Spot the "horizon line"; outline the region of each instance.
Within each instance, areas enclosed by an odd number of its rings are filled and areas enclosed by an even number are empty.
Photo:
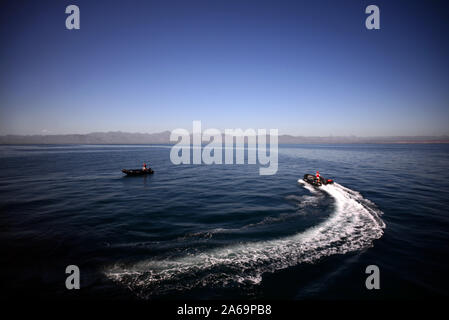
[[[444,138],[442,137],[449,139],[449,134],[431,135],[371,135],[363,136],[351,134],[352,135],[304,135],[288,133],[282,133],[277,136],[288,136],[296,138],[360,138],[364,139],[373,138]],[[110,130],[108,131],[93,131],[86,133],[44,133],[22,134],[16,134],[12,133],[4,134],[0,134],[0,137],[9,137],[13,136],[22,137],[41,137],[64,136],[79,136],[97,134],[109,134],[113,133],[130,134],[151,135],[155,135],[167,133],[171,133],[173,131],[166,130],[155,132],[136,132],[116,130]],[[267,136],[271,135],[267,131]],[[190,136],[193,133],[189,132]],[[222,135],[226,135],[223,132]],[[234,128],[237,129],[242,129],[240,128]]]

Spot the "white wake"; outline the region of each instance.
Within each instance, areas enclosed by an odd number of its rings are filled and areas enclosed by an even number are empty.
[[[335,210],[324,222],[303,232],[280,239],[244,243],[216,249],[199,254],[189,255],[177,259],[157,260],[148,260],[130,265],[116,265],[107,269],[105,273],[109,278],[125,285],[140,295],[145,296],[153,291],[162,292],[175,289],[185,289],[205,285],[224,285],[237,282],[244,283],[259,283],[262,279],[262,274],[266,272],[272,272],[307,262],[314,262],[322,257],[355,251],[372,246],[374,240],[378,239],[382,236],[385,225],[379,216],[383,213],[371,202],[363,197],[357,192],[336,184],[319,187],[335,199]],[[314,188],[306,185],[312,193],[319,192]],[[297,182],[303,183],[301,179]]]

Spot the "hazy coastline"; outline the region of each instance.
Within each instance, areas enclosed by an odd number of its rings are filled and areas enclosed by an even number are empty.
[[[97,132],[85,134],[66,134],[44,135],[4,135],[0,136],[0,144],[92,144],[174,144],[170,139],[170,131],[165,131],[158,133],[131,133],[116,131],[114,132]],[[283,134],[279,136],[279,144],[321,144],[367,144],[371,143],[378,144],[391,144],[402,143],[406,144],[429,143],[449,143],[449,136],[386,136],[368,137],[346,136],[329,136],[325,137],[313,136],[296,136]]]

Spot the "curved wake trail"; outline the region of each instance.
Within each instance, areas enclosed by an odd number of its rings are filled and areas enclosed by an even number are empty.
[[[316,226],[295,235],[279,239],[239,244],[216,249],[199,254],[189,255],[174,260],[153,260],[143,261],[130,266],[116,265],[106,271],[106,275],[110,278],[125,285],[141,297],[146,297],[156,293],[160,294],[172,290],[181,290],[206,285],[225,285],[235,283],[259,283],[262,279],[262,274],[266,272],[273,272],[305,262],[313,262],[322,257],[337,254],[342,254],[372,246],[373,241],[382,236],[385,225],[379,216],[383,213],[376,208],[373,203],[365,199],[357,192],[336,184],[323,186],[319,188],[335,199],[335,210],[327,220]],[[311,192],[318,192],[312,187]]]

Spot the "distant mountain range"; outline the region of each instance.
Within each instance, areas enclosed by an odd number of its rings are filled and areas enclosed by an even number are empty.
[[[86,134],[43,135],[8,135],[0,136],[0,144],[173,144],[169,139],[170,135],[170,131],[166,131],[158,133],[129,133],[117,131],[118,132],[97,132]],[[345,143],[449,143],[449,136],[396,136],[374,137],[338,136],[319,137],[283,135],[279,135],[279,144],[305,144],[320,143],[324,144],[328,143],[332,144]]]

